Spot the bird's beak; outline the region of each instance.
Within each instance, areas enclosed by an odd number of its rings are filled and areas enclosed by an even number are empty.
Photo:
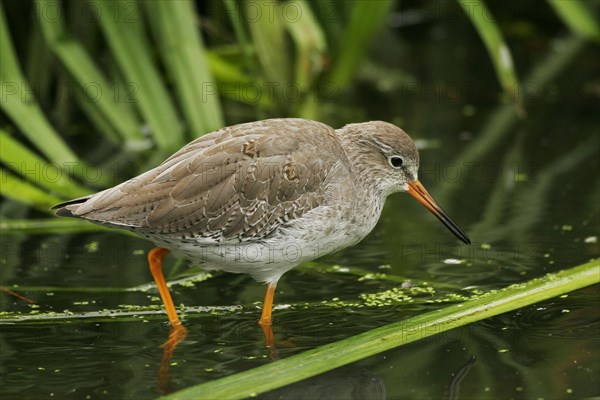
[[[466,244],[471,244],[469,237],[451,220],[445,212],[435,201],[429,194],[422,184],[417,180],[414,181],[407,184],[409,188],[407,192],[415,198],[437,217],[456,237]]]

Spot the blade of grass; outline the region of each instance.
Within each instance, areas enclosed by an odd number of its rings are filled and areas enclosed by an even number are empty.
[[[317,23],[314,15],[310,7],[305,0],[294,1],[294,7],[288,7],[294,12],[288,12],[288,17],[282,20],[283,26],[290,34],[296,48],[295,61],[295,78],[294,83],[298,85],[301,91],[307,90],[321,71],[323,66],[323,59],[326,48],[326,44],[323,32]]]
[[[56,5],[55,0],[37,0],[36,9],[38,13],[37,17],[46,41],[49,47],[76,81],[79,87],[79,91],[87,97],[87,105],[92,107],[83,107],[83,111],[89,114],[93,112],[100,112],[125,141],[140,141],[144,140],[140,125],[126,103],[120,104],[115,101],[116,96],[112,94],[114,90],[81,45],[70,37],[66,31],[62,18],[48,18],[44,13],[50,3]]]
[[[73,96],[75,101],[86,115],[88,119],[95,127],[97,132],[101,134],[105,139],[113,144],[113,145],[122,146],[124,140],[124,148],[136,148],[142,143],[146,143],[148,147],[152,146],[151,140],[128,141],[123,139],[122,135],[118,132],[105,116],[93,103],[87,95],[81,90],[75,90]],[[139,144],[136,146],[131,143]],[[77,86],[77,83],[72,84]]]
[[[243,372],[188,388],[163,397],[170,400],[181,399],[214,398],[238,399],[250,397],[320,374],[396,347],[462,326],[514,310],[570,292],[600,282],[600,263],[595,260],[579,266],[520,284],[512,285],[501,290],[490,292],[468,301],[394,323],[336,342],[323,346]]]
[[[312,0],[310,4],[314,9],[317,22],[324,32],[330,49],[336,49],[340,47],[344,31],[343,23],[345,12],[344,8],[351,8],[352,3],[345,0],[340,2],[328,1],[316,1]]]
[[[31,206],[43,212],[50,212],[50,207],[58,203],[62,200],[53,196],[32,185],[26,181],[18,178],[3,168],[0,171],[0,178],[1,182],[0,189],[0,195],[10,198]]]
[[[119,232],[127,234],[132,234],[124,230],[115,230],[83,220],[71,218],[52,218],[50,219],[23,219],[13,220],[3,219],[0,223],[0,233],[16,233],[39,234],[60,233],[60,234],[104,231]]]
[[[143,2],[153,26],[153,32],[161,50],[161,58],[174,82],[185,115],[191,131],[191,136],[195,138],[207,133],[221,128],[224,123],[216,85],[207,63],[206,52],[195,22],[195,18],[197,14],[191,1],[157,1]]]
[[[222,56],[211,51],[207,51],[205,55],[207,59],[207,62],[217,81],[221,81],[234,84],[246,84],[249,82],[258,82],[258,80],[244,73],[240,68],[224,59]]]
[[[595,41],[600,41],[600,27],[597,21],[594,17],[595,14],[582,2],[577,0],[571,0],[567,1],[561,0],[547,0],[550,5],[567,26],[568,26],[573,33]]]
[[[41,28],[39,24],[35,24],[29,38],[26,61],[23,62],[25,75],[26,79],[32,87],[42,90],[50,87],[50,83],[55,69],[56,61],[53,54],[49,49],[43,36]]]
[[[242,52],[244,63],[249,74],[249,79],[243,82],[244,84],[251,82],[258,84],[259,81],[258,68],[255,57],[251,54],[250,47],[251,45],[246,30],[236,9],[236,4],[234,0],[223,0],[225,6],[232,25]],[[256,120],[260,120],[266,118],[265,113],[259,102],[254,102]]]
[[[6,132],[0,128],[0,161],[8,168],[21,175],[33,183],[46,189],[64,198],[71,198],[80,197],[90,193],[90,191],[73,182],[69,176],[60,168],[56,164],[48,163],[36,154],[31,151],[14,139]]]
[[[295,83],[298,87],[301,95],[298,105],[294,114],[305,118],[318,119],[318,112],[319,108],[315,99],[310,96],[310,92],[314,82],[320,74],[325,64],[324,62],[326,49],[326,44],[323,32],[317,23],[314,15],[309,5],[304,0],[294,1],[294,9],[298,16],[297,18],[289,18],[285,19],[285,27],[289,31],[295,46],[296,51],[295,58]]]
[[[521,104],[519,94],[519,83],[510,50],[506,43],[498,26],[496,21],[491,18],[491,14],[485,3],[480,0],[457,0],[475,27],[485,46],[490,57],[498,79],[500,84],[510,101]]]
[[[273,98],[271,105],[277,107],[281,113],[284,107],[290,102],[281,102],[284,90],[291,83],[290,64],[290,54],[286,39],[282,15],[281,4],[267,0],[259,0],[251,3],[252,7],[244,7],[244,17],[247,22],[256,54],[263,73],[264,81],[271,86],[265,90],[272,90]]]
[[[353,3],[350,19],[346,27],[336,55],[335,56],[333,68],[331,72],[330,79],[333,84],[343,88],[350,84],[366,53],[368,47],[377,31],[385,24],[385,20],[390,10],[393,3],[391,0],[368,1],[356,0]]]
[[[0,3],[0,53],[2,57],[0,64],[0,86],[1,90],[0,107],[11,119],[28,139],[33,143],[40,152],[53,162],[73,166],[73,173],[81,177],[86,167],[63,141],[47,120],[34,97],[31,87],[24,78],[13,48],[7,24],[7,19],[4,13],[2,5]]]
[[[206,54],[209,66],[218,82],[222,84],[223,90],[220,94],[224,97],[243,103],[250,104],[255,106],[255,118],[257,120],[266,118],[263,109],[271,106],[270,96],[259,95],[255,95],[254,88],[261,90],[268,87],[265,83],[258,78],[254,79],[254,77],[246,74],[236,65],[227,60],[219,54],[213,51],[207,51]]]
[[[158,146],[164,153],[172,153],[183,145],[183,132],[171,100],[151,57],[152,53],[147,39],[144,35],[142,17],[135,1],[123,1],[101,0],[96,3],[100,14],[100,25],[116,60],[130,84],[134,85],[136,90],[133,96],[141,113],[149,125]]]

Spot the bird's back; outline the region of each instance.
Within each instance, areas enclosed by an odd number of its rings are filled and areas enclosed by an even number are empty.
[[[61,204],[55,207],[57,215],[78,217],[114,227],[128,229],[147,236],[164,235],[186,239],[191,238],[207,243],[237,242],[265,238],[283,224],[299,218],[309,211],[323,205],[327,195],[327,184],[348,162],[333,128],[319,122],[300,119],[272,119],[227,127],[197,139],[185,146],[156,168],[114,187],[90,196]]]

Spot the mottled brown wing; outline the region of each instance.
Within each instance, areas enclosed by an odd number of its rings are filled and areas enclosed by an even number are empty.
[[[67,206],[70,212],[76,216],[148,234],[163,234],[189,237],[206,238],[207,242],[264,238],[283,223],[296,218],[322,204],[325,196],[323,183],[339,166],[344,154],[333,129],[317,122],[295,119],[262,121],[225,128],[188,144],[158,167],[122,184],[92,196],[83,203]]]

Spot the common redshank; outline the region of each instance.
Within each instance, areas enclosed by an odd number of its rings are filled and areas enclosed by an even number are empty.
[[[157,167],[112,188],[54,206],[57,215],[82,218],[110,227],[129,230],[148,238],[157,245],[148,255],[148,260],[171,325],[175,328],[181,324],[162,272],[163,259],[170,251],[208,269],[247,274],[268,285],[259,324],[270,327],[273,300],[277,282],[284,273],[302,263],[356,244],[376,226],[387,196],[395,192],[406,191],[426,207],[464,243],[470,244],[469,238],[437,204],[417,179],[419,155],[414,143],[404,131],[392,124],[380,121],[350,124],[336,130],[322,123],[304,119],[269,119],[227,127],[203,136],[189,143]]]

